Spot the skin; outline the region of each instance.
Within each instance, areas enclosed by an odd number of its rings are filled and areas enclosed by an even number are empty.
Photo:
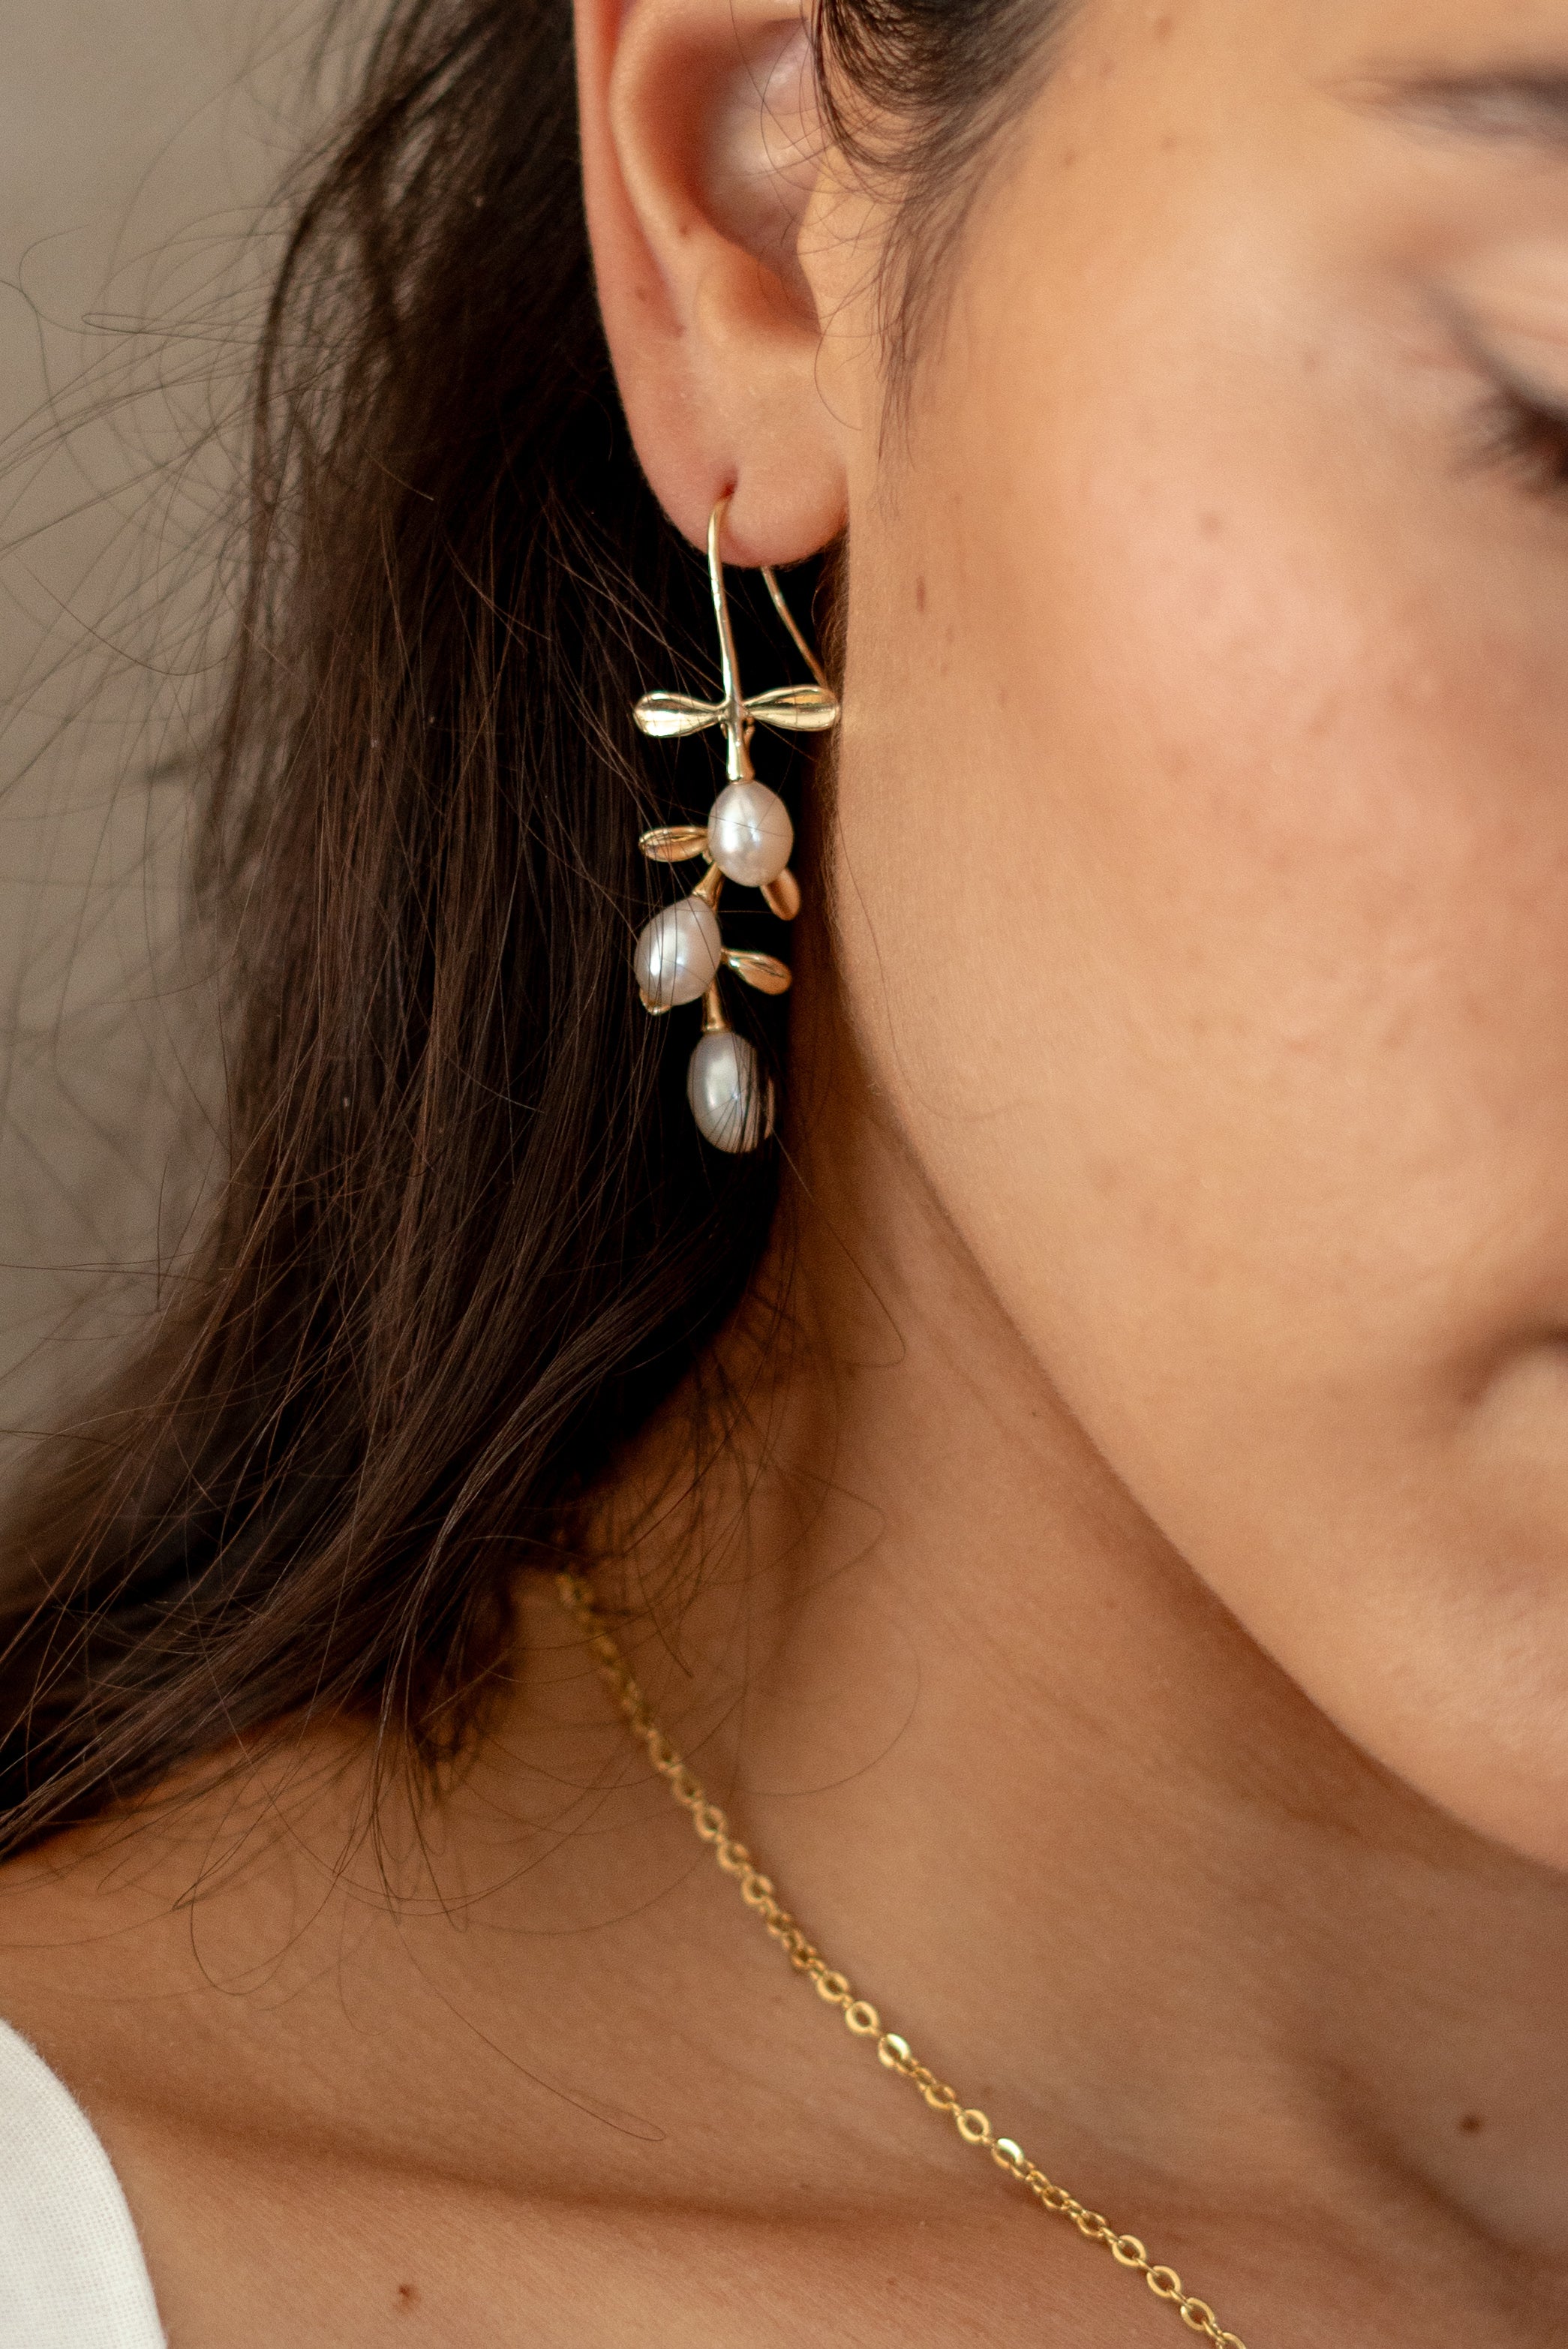
[[[961,2092],[1206,2296],[1253,2349],[1560,2343],[1568,2322],[1568,861],[1567,466],[1539,420],[1499,449],[1504,378],[1568,409],[1568,142],[1562,108],[1475,78],[1568,73],[1564,1],[1320,0],[1093,0],[988,166],[892,420],[871,299],[884,216],[799,121],[788,20],[749,0],[582,0],[587,188],[606,318],[643,460],[692,538],[732,485],[731,557],[782,563],[849,533],[845,729],[822,854],[833,917],[800,936],[790,1143],[800,1174],[794,1340],[766,1362],[736,1334],[748,1416],[699,1498],[708,1587],[680,1629],[637,1644],[648,1688],[823,1946]],[[86,2100],[123,2176],[177,2349],[510,2341],[556,2344],[1173,2340],[1171,2312],[1021,2199],[876,2070],[793,1980],[620,1742],[568,1628],[545,1599],[529,1615],[531,1664],[473,1775],[426,1824],[344,1862],[365,1784],[353,1742],[284,1749],[238,1785],[10,1868],[0,2002]],[[603,1499],[607,1570],[656,1583],[691,1530],[678,1413]]]

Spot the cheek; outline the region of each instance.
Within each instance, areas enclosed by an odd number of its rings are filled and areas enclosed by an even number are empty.
[[[1157,449],[1126,419],[1142,476],[1122,467],[1112,412],[1106,453],[1075,451],[1062,419],[997,463],[992,496],[939,510],[870,558],[879,577],[903,577],[906,606],[858,637],[850,685],[840,899],[857,979],[912,1132],[952,1166],[981,1228],[998,1182],[1036,1203],[1028,1225],[1052,1254],[1046,1299],[1110,1247],[1136,1261],[1140,1285],[1202,1281],[1213,1309],[1246,1314],[1262,1272],[1276,1306],[1291,1302],[1299,1353],[1344,1339],[1346,1311],[1399,1320],[1397,1350],[1464,1379],[1512,1320],[1568,1313],[1568,1242],[1561,1184],[1568,1146],[1568,795],[1560,783],[1568,667],[1487,617],[1500,602],[1460,545],[1444,545],[1439,493],[1369,514],[1366,481],[1301,452],[1290,475],[1205,414]]]
[[[1568,1324],[1568,797],[1558,780],[1568,695],[1544,632],[1517,623],[1519,582],[1454,543],[1444,484],[1359,467],[1305,416],[1251,440],[1207,398],[1156,437],[1107,389],[1091,408],[1037,400],[1014,437],[967,447],[954,421],[952,491],[928,464],[929,497],[865,540],[867,573],[903,583],[903,602],[859,629],[849,687],[840,903],[850,984],[877,1071],[940,1195],[1062,1392],[1152,1517],[1309,1693],[1383,1760],[1491,1833],[1568,1858],[1568,1392],[1556,1337]],[[1073,418],[1096,417],[1096,446],[1074,448]]]

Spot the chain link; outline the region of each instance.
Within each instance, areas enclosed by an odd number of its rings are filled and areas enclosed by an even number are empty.
[[[851,2034],[873,2045],[882,2065],[915,2087],[930,2108],[952,2121],[965,2144],[988,2154],[995,2163],[1032,2194],[1041,2208],[1070,2223],[1086,2240],[1104,2246],[1118,2264],[1141,2276],[1150,2291],[1216,2349],[1246,2349],[1237,2335],[1222,2327],[1212,2306],[1187,2292],[1176,2271],[1152,2261],[1138,2237],[1123,2233],[1046,2176],[1012,2138],[995,2137],[985,2113],[964,2104],[958,2094],[915,2056],[906,2038],[884,2027],[880,2013],[814,1946],[744,1843],[735,1837],[725,1811],[713,1801],[650,1713],[639,1684],[606,1624],[588,1582],[572,1571],[557,1577],[559,1597],[580,1628],[605,1685],[624,1722],[724,1873],[736,1880],[741,1898],[798,1971],[811,1982],[823,2002],[840,2011]]]

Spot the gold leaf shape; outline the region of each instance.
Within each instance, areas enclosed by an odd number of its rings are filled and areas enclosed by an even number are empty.
[[[774,880],[762,885],[761,894],[769,909],[779,920],[788,922],[794,921],[801,907],[801,895],[799,884],[790,869],[787,865]]]
[[[644,733],[659,740],[694,735],[721,722],[727,714],[727,704],[708,704],[683,695],[668,692],[653,692],[642,698],[634,707],[634,722]]]
[[[703,826],[677,825],[651,830],[641,836],[639,845],[642,854],[650,861],[674,864],[687,861],[706,853],[707,833]]]
[[[838,722],[841,710],[836,697],[825,688],[814,685],[779,688],[748,698],[746,707],[749,718],[784,730],[813,732],[829,730]]]
[[[724,956],[725,964],[747,985],[768,995],[776,996],[787,992],[792,983],[792,974],[789,967],[774,957],[763,953],[737,949],[727,949]]]

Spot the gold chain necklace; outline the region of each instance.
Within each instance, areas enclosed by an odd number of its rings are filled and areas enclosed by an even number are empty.
[[[713,1801],[651,1715],[635,1677],[601,1614],[591,1587],[569,1570],[557,1576],[558,1596],[582,1630],[605,1686],[628,1729],[725,1874],[736,1879],[741,1898],[800,1974],[812,1982],[822,2001],[840,2011],[851,2034],[873,2045],[882,2066],[915,2085],[930,2108],[952,2120],[965,2144],[987,2153],[1003,2171],[1026,2188],[1043,2209],[1071,2222],[1088,2241],[1103,2245],[1119,2265],[1142,2276],[1150,2291],[1216,2349],[1245,2349],[1238,2335],[1224,2329],[1208,2303],[1189,2294],[1173,2269],[1151,2261],[1139,2238],[1121,2233],[1045,2175],[1010,2137],[996,2137],[985,2113],[964,2105],[956,2093],[915,2057],[906,2038],[884,2029],[876,2008],[857,1995],[847,1978],[829,1964],[778,1897],[774,1885],[731,1831],[727,1814]]]

